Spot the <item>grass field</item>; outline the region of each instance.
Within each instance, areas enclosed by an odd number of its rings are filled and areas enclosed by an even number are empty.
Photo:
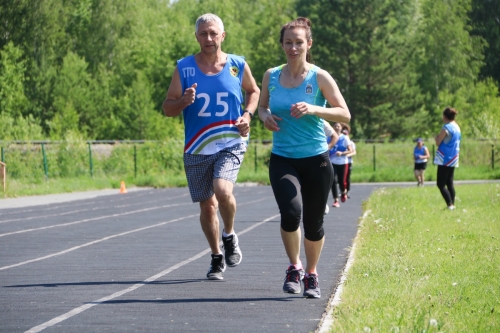
[[[449,211],[435,186],[420,188],[386,188],[374,193],[365,204],[365,217],[361,223],[355,242],[354,262],[348,271],[341,298],[342,302],[333,310],[334,322],[331,332],[500,332],[500,183],[476,185],[457,185],[456,211]]]

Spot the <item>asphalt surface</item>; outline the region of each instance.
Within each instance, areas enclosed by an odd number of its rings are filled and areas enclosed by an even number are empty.
[[[282,286],[288,262],[279,233],[279,213],[270,186],[235,187],[234,191],[238,206],[235,225],[243,255],[242,263],[236,267],[226,269],[223,281],[208,281],[205,276],[210,264],[209,248],[199,225],[199,205],[191,203],[187,188],[131,191],[120,195],[117,190],[0,200],[0,332],[199,332],[313,332],[317,330],[346,263],[362,212],[362,204],[379,184],[353,184],[350,199],[339,208],[331,208],[324,222],[326,241],[318,267],[322,299],[310,299],[283,293]]]

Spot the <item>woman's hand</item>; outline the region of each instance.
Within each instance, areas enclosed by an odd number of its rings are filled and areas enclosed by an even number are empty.
[[[269,130],[275,132],[273,131],[277,131],[280,129],[276,121],[278,121],[282,119],[282,118],[272,114],[268,114],[265,119],[264,122],[264,127]]]
[[[308,114],[313,114],[312,111],[312,107],[310,104],[303,102],[298,102],[300,103],[293,104],[290,110],[291,112],[291,116],[296,118],[300,118],[305,115]]]

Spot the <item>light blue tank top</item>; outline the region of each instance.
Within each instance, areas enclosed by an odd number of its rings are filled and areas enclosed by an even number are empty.
[[[449,123],[443,126],[443,127],[448,133],[447,137],[441,142],[437,150],[434,162],[437,165],[441,165],[451,167],[458,167],[459,163],[459,156],[461,136],[461,132],[459,126],[455,123]]]
[[[228,54],[226,64],[220,72],[214,75],[207,75],[198,68],[194,56],[189,56],[178,61],[177,66],[183,91],[197,82],[196,95],[194,103],[185,108],[183,112],[185,127],[185,153],[208,155],[214,154],[223,149],[244,141],[234,123],[242,113],[242,107],[243,99],[241,87],[245,63],[244,58],[236,55]]]
[[[309,70],[306,77],[300,86],[293,88],[285,88],[280,84],[279,79],[284,65],[272,69],[270,73],[269,88],[270,103],[269,101],[271,113],[281,118],[283,120],[277,120],[279,130],[273,133],[273,144],[272,153],[289,158],[302,158],[314,156],[324,153],[328,150],[323,124],[323,119],[316,116],[306,115],[298,119],[291,116],[290,111],[292,104],[303,102],[324,107],[326,105],[326,101],[317,84],[317,72],[319,68],[313,65]]]

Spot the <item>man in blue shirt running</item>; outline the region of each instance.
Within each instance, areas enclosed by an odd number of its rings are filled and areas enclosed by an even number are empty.
[[[248,65],[243,57],[225,53],[220,49],[226,35],[222,21],[219,17],[213,14],[204,14],[196,20],[195,35],[201,50],[194,55],[188,56],[178,61],[163,106],[165,116],[174,117],[183,113],[185,128],[184,165],[192,202],[200,202],[200,222],[212,252],[211,266],[207,274],[207,279],[222,280],[226,266],[234,267],[241,262],[242,254],[238,244],[238,238],[234,230],[234,223],[236,208],[236,202],[232,192],[244,156],[251,118],[257,107],[260,91]],[[218,209],[222,218],[224,226],[222,237],[225,252],[223,256],[219,246],[219,230]],[[245,93],[245,100],[242,94],[242,88]],[[246,107],[242,108],[244,102]]]

